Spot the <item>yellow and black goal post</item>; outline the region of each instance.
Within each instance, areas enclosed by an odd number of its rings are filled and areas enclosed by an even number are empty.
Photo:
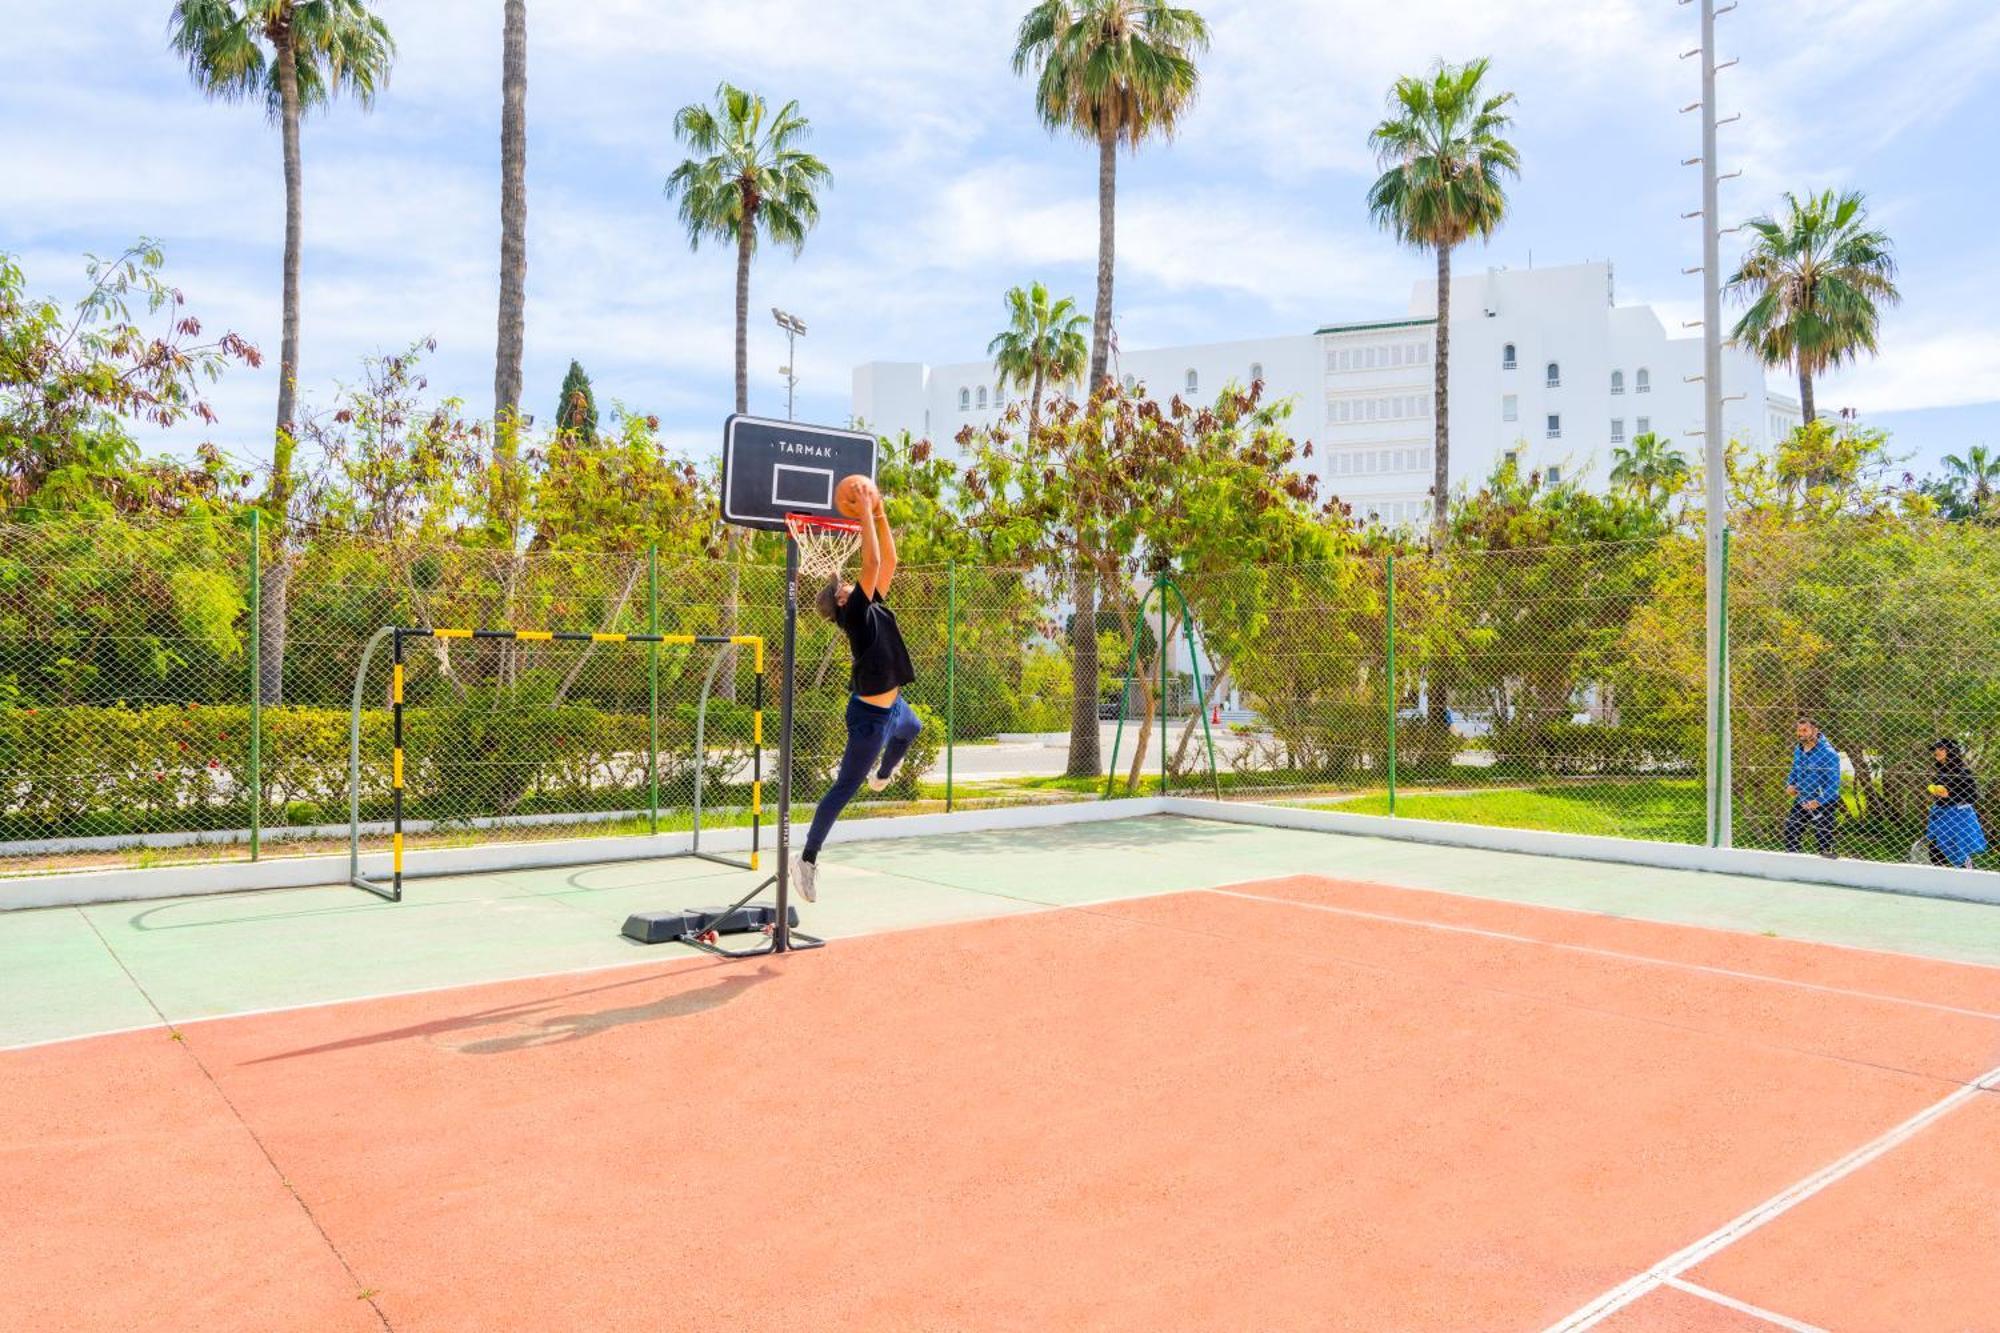
[[[671,786],[669,806],[690,809],[687,844],[668,852],[635,840],[633,855],[649,859],[688,855],[740,869],[758,870],[761,844],[766,653],[762,636],[388,626],[370,638],[356,670],[349,738],[350,883],[393,902],[402,901],[412,780],[420,768],[425,778],[415,828],[491,835],[512,845],[548,835],[574,836],[593,827],[657,835],[662,832],[662,785]],[[696,673],[688,663],[675,668],[670,686],[684,692],[668,717],[678,733],[674,747],[662,748],[662,648],[749,648],[753,681],[746,752],[726,751],[716,773],[708,726],[717,677],[733,659],[729,651],[715,653],[689,706]],[[364,742],[371,664],[384,641],[389,647],[388,879],[362,873]],[[730,856],[701,848],[704,779],[742,788],[747,768],[748,858]],[[408,741],[413,643],[428,641],[436,646],[427,680],[426,740],[413,761]],[[588,670],[599,646],[647,646],[643,671]],[[433,872],[443,874],[509,868],[504,858],[482,857],[475,866]],[[470,662],[449,655],[454,640],[482,647]],[[662,756],[669,759],[673,774],[663,779]],[[380,828],[380,793],[372,823]]]

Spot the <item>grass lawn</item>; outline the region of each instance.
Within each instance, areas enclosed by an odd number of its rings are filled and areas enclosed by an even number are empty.
[[[1399,791],[1395,813],[1401,817],[1688,843],[1705,840],[1704,789],[1699,779],[1609,779],[1454,792]],[[1390,812],[1386,792],[1376,792],[1339,800],[1313,803],[1311,807],[1348,813],[1386,815]]]

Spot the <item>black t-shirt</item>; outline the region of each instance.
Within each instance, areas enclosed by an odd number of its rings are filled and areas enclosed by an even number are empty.
[[[857,585],[837,612],[836,621],[849,639],[853,660],[850,688],[854,694],[864,696],[878,695],[914,683],[915,673],[895,616],[878,591],[871,596],[863,594]]]

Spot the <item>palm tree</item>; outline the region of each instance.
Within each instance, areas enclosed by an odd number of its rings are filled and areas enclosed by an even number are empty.
[[[1968,487],[1974,512],[1984,512],[2000,486],[2000,456],[1989,452],[1988,447],[1982,444],[1969,447],[1964,456],[1946,454],[1941,460],[1955,488]]]
[[[346,92],[366,109],[387,79],[396,48],[385,24],[362,0],[176,0],[169,19],[171,46],[187,60],[192,78],[211,97],[223,100],[259,99],[280,127],[286,200],[282,285],[282,330],[272,475],[265,505],[277,521],[281,557],[271,561],[262,598],[260,695],[265,703],[281,703],[290,565],[282,553],[282,521],[289,507],[298,361],[300,255],[302,243],[302,170],[299,139],[301,115]]]
[[[1814,378],[1864,352],[1876,352],[1879,308],[1901,300],[1893,281],[1896,269],[1887,233],[1869,226],[1865,198],[1859,191],[1825,191],[1801,198],[1787,191],[1781,216],[1759,215],[1746,224],[1757,236],[1728,285],[1731,295],[1749,305],[1732,332],[1733,341],[1754,351],[1769,367],[1792,366],[1797,372],[1804,422],[1815,421]]]
[[[1115,240],[1116,151],[1121,140],[1134,150],[1154,132],[1170,136],[1193,100],[1199,79],[1194,56],[1208,49],[1208,26],[1196,11],[1151,0],[1042,0],[1025,15],[1018,30],[1012,68],[1018,74],[1036,71],[1035,107],[1051,131],[1069,130],[1096,143],[1098,150],[1099,249],[1087,392],[1097,392],[1106,374],[1112,323]]]
[[[704,239],[735,244],[737,252],[735,350],[736,412],[748,412],[747,332],[750,267],[760,233],[798,254],[820,214],[816,191],[830,183],[832,174],[823,162],[797,145],[810,134],[810,124],[792,100],[772,115],[764,98],[726,83],[719,84],[713,106],[694,104],[683,107],[674,118],[675,137],[696,153],[674,170],[665,185],[667,195],[678,200],[679,216],[696,251]]]
[[[1209,28],[1196,11],[1155,0],[1041,0],[1021,19],[1012,64],[1017,75],[1035,71],[1035,106],[1050,131],[1069,130],[1095,143],[1098,150],[1098,261],[1086,394],[1097,395],[1105,383],[1112,333],[1117,148],[1122,140],[1134,151],[1152,133],[1170,136],[1195,97],[1199,76],[1194,57],[1208,48]],[[1094,777],[1100,769],[1100,736],[1097,717],[1098,655],[1095,634],[1076,634],[1072,657],[1073,705],[1067,774]],[[1096,592],[1087,561],[1079,559],[1074,589],[1074,625],[1096,624]]]
[[[1368,192],[1368,207],[1375,220],[1404,243],[1436,253],[1437,292],[1434,415],[1433,543],[1441,548],[1447,528],[1449,484],[1449,373],[1451,258],[1454,248],[1473,238],[1490,236],[1507,214],[1506,178],[1519,176],[1519,154],[1503,136],[1513,123],[1506,109],[1515,100],[1512,92],[1488,93],[1483,84],[1490,62],[1482,57],[1459,67],[1440,62],[1428,78],[1409,76],[1397,79],[1388,97],[1390,115],[1371,132],[1370,143],[1383,170]]]
[[[1648,501],[1655,495],[1669,496],[1689,476],[1690,466],[1685,455],[1672,447],[1671,442],[1648,432],[1634,437],[1629,448],[1620,447],[1612,449],[1613,467],[1609,476],[1613,484],[1628,488]]]
[[[494,390],[496,427],[514,448],[519,436],[505,428],[518,414],[522,390],[526,256],[525,230],[526,226],[526,0],[504,0],[501,148],[501,260]]]
[[[990,341],[987,352],[993,359],[1002,393],[1010,384],[1029,391],[1028,431],[1031,438],[1038,428],[1045,382],[1064,383],[1084,374],[1090,349],[1083,330],[1088,321],[1068,296],[1051,303],[1047,287],[1038,280],[1026,288],[1014,287],[1006,295],[1010,324]]]

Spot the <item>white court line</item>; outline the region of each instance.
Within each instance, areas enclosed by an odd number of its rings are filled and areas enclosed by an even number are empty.
[[[1910,998],[1657,957],[1594,946],[1581,945],[1491,929],[1421,919],[1229,889],[1210,888],[1199,892],[1429,930],[1524,944],[1676,970],[1689,971],[1833,995],[1898,1005],[1998,1022],[2000,1014]]]
[[[1701,1239],[1606,1292],[1548,1328],[1547,1333],[1576,1333],[1594,1326],[1653,1290],[1669,1283],[1811,1197],[1909,1140],[1923,1129],[1984,1092],[2000,1088],[2000,1067],[1967,1084],[1880,1136],[1756,1206]]]
[[[1706,1287],[1677,1278],[1666,1279],[1664,1285],[1751,1316],[1796,1333],[1830,1333],[1826,1329],[1787,1317],[1726,1295]]]

